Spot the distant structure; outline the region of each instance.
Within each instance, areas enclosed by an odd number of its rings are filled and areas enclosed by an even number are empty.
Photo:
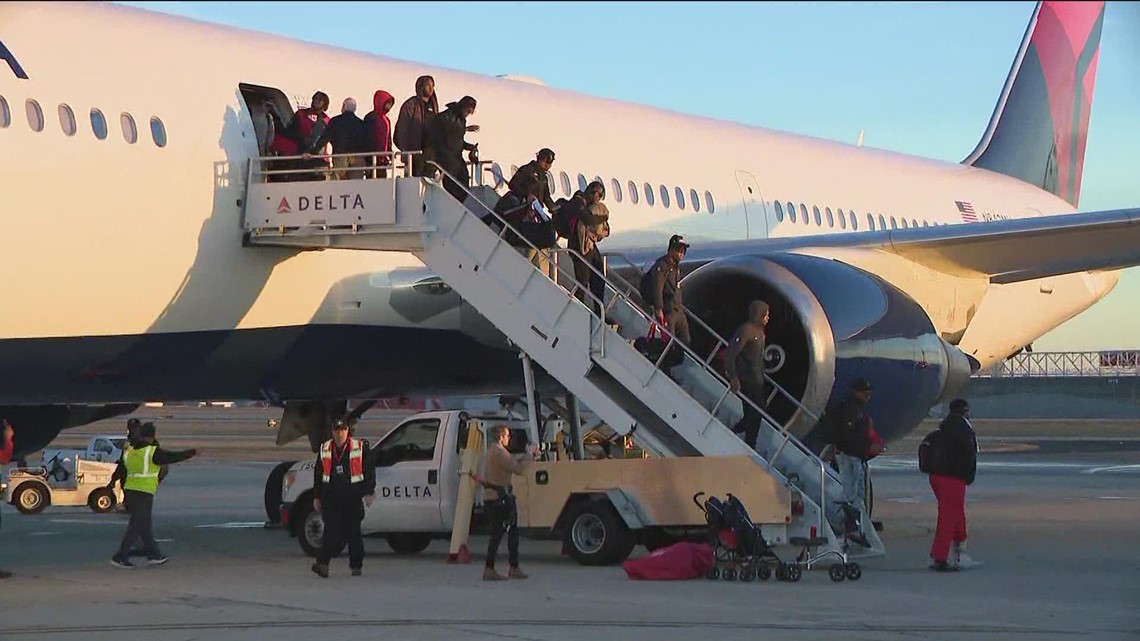
[[[1021,353],[988,370],[977,372],[963,393],[970,401],[972,415],[978,418],[1011,419],[1140,419],[1140,349],[1084,352],[1043,352]],[[946,407],[933,408],[932,415],[939,416],[945,415]]]

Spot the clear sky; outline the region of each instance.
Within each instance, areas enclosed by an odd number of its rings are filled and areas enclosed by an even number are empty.
[[[853,143],[864,128],[865,145],[957,162],[973,149],[986,126],[1033,9],[1034,2],[734,3],[703,2],[572,3],[126,2],[130,5],[311,41],[491,75],[510,73],[537,77],[553,87]],[[1140,3],[1109,2],[1103,31],[1080,204],[1082,210],[1140,207],[1140,20]],[[1036,351],[1140,348],[1140,270],[1127,270],[1116,288],[1103,302],[1034,343]]]

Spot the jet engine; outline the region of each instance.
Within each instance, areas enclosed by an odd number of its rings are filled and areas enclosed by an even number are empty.
[[[799,404],[777,393],[768,410],[780,423],[790,423],[793,434],[810,442],[816,419],[831,402],[842,400],[856,377],[866,378],[874,389],[867,410],[879,435],[889,442],[909,433],[927,416],[930,408],[960,392],[979,363],[941,339],[923,308],[909,296],[877,276],[839,261],[804,255],[782,253],[770,255],[742,255],[708,262],[688,274],[682,281],[686,305],[720,335],[728,338],[745,319],[751,301],[761,299],[771,305],[765,366],[773,380],[795,397]],[[715,347],[712,337],[694,324],[692,331],[696,352],[706,354]]]

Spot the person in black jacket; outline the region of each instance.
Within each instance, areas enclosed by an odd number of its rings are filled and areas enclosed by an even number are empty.
[[[673,235],[669,241],[666,254],[659,258],[646,274],[649,286],[650,299],[645,302],[654,318],[686,345],[690,344],[690,332],[682,300],[682,295],[679,283],[680,275],[680,263],[690,245],[679,235]]]
[[[842,401],[825,412],[824,421],[826,425],[825,440],[835,447],[837,463],[844,492],[842,506],[846,519],[846,538],[867,548],[868,544],[862,531],[861,514],[866,508],[865,500],[866,486],[866,460],[871,448],[871,421],[864,408],[870,399],[872,388],[867,380],[860,377],[852,382],[850,394]]]
[[[333,155],[364,153],[371,151],[371,142],[368,131],[363,120],[356,113],[357,105],[356,100],[350,97],[343,100],[341,114],[331,118],[318,139],[304,152],[306,156],[313,154],[320,154],[324,147],[331,142]],[[366,158],[362,156],[333,158],[333,168],[332,177],[336,180],[364,178],[364,172],[362,168],[367,165]]]
[[[556,156],[553,151],[547,148],[542,148],[536,155],[536,159],[520,167],[508,183],[508,187],[511,192],[522,198],[527,198],[530,194],[530,181],[531,177],[540,183],[538,198],[549,213],[554,211],[554,203],[550,191],[550,182],[548,175]]]
[[[933,562],[930,569],[941,572],[950,572],[977,564],[966,552],[966,520],[964,507],[966,487],[975,481],[978,447],[975,433],[969,420],[969,406],[967,401],[959,398],[949,403],[950,414],[941,422],[934,454],[931,458],[931,470],[929,481],[938,503],[937,527],[930,554]]]
[[[371,457],[368,441],[349,436],[349,424],[339,419],[332,429],[333,438],[323,443],[318,450],[317,464],[314,468],[313,503],[315,510],[321,513],[324,526],[323,546],[311,570],[323,578],[329,577],[329,562],[347,541],[352,576],[361,576],[364,553],[361,526],[366,507],[373,503],[376,483],[375,462]]]
[[[466,189],[470,184],[470,176],[467,165],[462,156],[463,150],[471,151],[477,149],[477,144],[468,143],[463,139],[466,132],[478,132],[478,125],[467,125],[467,119],[476,112],[477,100],[470,96],[464,96],[460,101],[448,104],[446,110],[429,121],[426,126],[424,148],[425,161],[433,161],[462,184],[456,185],[450,180],[444,180],[444,186],[460,203],[466,200]],[[431,172],[430,165],[427,172]]]

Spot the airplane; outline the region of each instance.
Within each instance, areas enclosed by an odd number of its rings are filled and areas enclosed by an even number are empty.
[[[618,271],[656,259],[673,233],[692,243],[683,266],[686,304],[722,335],[731,333],[755,297],[772,304],[769,341],[778,357],[771,376],[815,413],[844,394],[855,376],[867,377],[878,390],[868,409],[888,444],[906,435],[977,370],[1000,362],[1103,298],[1116,285],[1120,269],[1140,263],[1138,210],[1077,212],[1105,2],[1046,2],[1037,4],[992,116],[974,152],[956,164],[573,93],[522,76],[489,77],[105,3],[0,3],[0,131],[0,185],[5,311],[0,317],[0,412],[17,426],[17,455],[44,447],[63,429],[131,412],[144,402],[214,398],[267,399],[285,408],[279,443],[306,431],[313,440],[355,398],[495,393],[521,386],[519,359],[501,334],[410,254],[242,247],[242,207],[248,168],[265,145],[253,116],[267,100],[286,115],[316,91],[369,104],[374,90],[385,88],[402,102],[421,75],[433,75],[442,106],[467,94],[478,98],[476,141],[496,187],[544,146],[557,152],[550,178],[555,197],[567,197],[596,178],[606,183],[613,233],[602,245]]]

